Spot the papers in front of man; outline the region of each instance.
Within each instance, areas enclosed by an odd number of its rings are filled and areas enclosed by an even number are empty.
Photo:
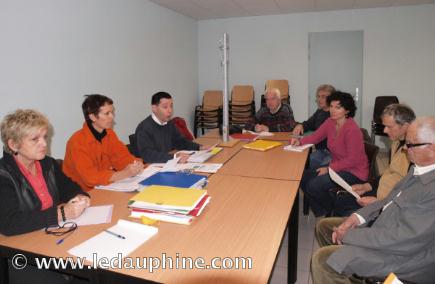
[[[110,223],[112,217],[113,205],[111,204],[112,205],[94,206],[86,208],[83,212],[78,218],[74,219],[70,219],[66,221],[67,222],[73,222],[75,223],[79,226],[99,224],[106,223]],[[59,225],[62,226],[65,222],[60,222]]]
[[[143,180],[153,175],[161,170],[161,168],[151,167],[147,167],[139,174],[135,176],[123,179],[113,183],[106,185],[101,185],[94,187],[97,189],[110,190],[124,192],[130,192],[138,190],[140,188],[140,184],[139,183]]]
[[[209,203],[210,198],[205,190],[182,188],[163,186],[150,186],[130,199],[129,206],[132,211],[130,217],[134,217],[138,218],[145,216],[152,219],[175,223],[182,224],[190,224],[193,218],[199,216],[205,207]]]
[[[203,173],[215,173],[224,165],[221,163],[192,163],[176,164],[172,164],[168,165],[169,161],[165,164],[166,163],[155,163],[150,165],[150,166],[158,168],[159,167],[161,168],[161,172],[170,172],[187,171],[191,171]]]
[[[256,140],[256,141],[246,144],[241,147],[245,148],[260,151],[266,151],[268,150],[279,146],[283,144],[281,142],[265,140]]]
[[[360,199],[360,197],[345,180],[340,177],[333,169],[329,167],[329,174],[332,180],[355,197],[355,198]]]
[[[262,137],[260,136],[264,137],[268,137],[273,136],[275,135],[271,132],[266,131],[256,132],[247,130],[243,130],[243,133],[248,133],[256,135]]]
[[[289,145],[285,146],[283,149],[287,151],[299,152],[303,152],[304,150],[309,148],[313,146],[313,144],[307,144],[299,146]]]
[[[220,147],[211,147],[211,148],[207,150],[189,151],[185,151],[185,150],[177,152],[178,153],[185,153],[189,155],[191,155],[190,156],[187,161],[187,162],[194,163],[202,163],[206,161],[213,156],[220,152],[223,149]]]
[[[111,227],[86,241],[72,248],[68,252],[70,254],[81,258],[86,257],[87,261],[99,263],[99,259],[103,258],[112,259],[118,257],[121,259],[125,257],[139,246],[157,233],[158,229],[154,227],[133,222],[120,219],[116,225]]]

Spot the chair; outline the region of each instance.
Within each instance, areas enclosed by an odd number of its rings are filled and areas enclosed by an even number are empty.
[[[140,157],[135,134],[131,134],[130,136],[129,134],[129,140],[130,144],[127,144],[127,147],[130,153],[135,156],[138,157]]]
[[[248,121],[252,120],[252,119],[255,114],[255,109],[254,88],[249,85],[237,85],[233,87],[231,95],[231,100],[229,104],[229,125],[245,125]]]
[[[176,127],[185,138],[191,141],[194,140],[194,136],[193,134],[187,126],[185,119],[180,117],[175,117],[171,120],[175,123],[174,124]]]
[[[267,80],[265,86],[265,91],[269,89],[276,88],[280,90],[282,103],[283,102],[284,103],[290,104],[289,84],[287,80]],[[261,107],[267,106],[266,105],[264,94],[261,97]]]
[[[204,92],[202,105],[195,107],[194,126],[194,136],[197,137],[198,127],[202,130],[203,135],[205,129],[209,129],[220,128],[222,121],[223,92],[219,90],[209,90]]]
[[[387,136],[384,132],[384,126],[382,123],[381,115],[385,107],[391,104],[395,103],[399,103],[398,97],[394,96],[378,96],[375,100],[374,110],[373,115],[371,126],[371,135],[372,143],[375,143],[375,137],[376,135],[381,136]]]

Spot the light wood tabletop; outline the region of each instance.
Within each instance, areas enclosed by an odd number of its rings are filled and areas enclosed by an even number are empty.
[[[308,153],[308,149],[300,153],[297,152],[283,151],[283,145],[263,152],[249,149],[242,149],[230,160],[226,164],[223,168],[219,170],[219,174],[227,175],[253,177],[300,181],[305,165]]]
[[[266,140],[281,141],[289,141],[291,138],[291,132],[273,132],[273,136],[262,136],[258,138],[261,139]],[[221,138],[221,136],[219,133],[218,129],[213,129],[209,131],[202,136],[198,137],[201,138]]]
[[[210,264],[213,257],[225,258],[246,257],[252,258],[252,269],[157,269],[152,273],[144,269],[114,269],[115,272],[143,279],[167,283],[267,283],[272,270],[297,192],[298,182],[218,175],[211,176],[207,189],[212,198],[210,203],[201,215],[189,226],[160,222],[158,234],[136,249],[129,257],[162,257],[163,253],[174,260],[182,257],[203,258],[206,264]],[[133,194],[94,190],[91,193],[93,205],[114,204],[114,210],[111,224],[107,224],[79,227],[62,245],[56,245],[57,237],[50,236],[41,231],[10,237],[0,236],[0,245],[46,256],[61,257],[71,256],[66,251],[116,223],[119,218],[134,220],[128,217],[127,201]],[[219,260],[216,264],[222,264]]]
[[[241,150],[243,145],[247,143],[244,141],[240,141],[232,147],[222,147],[222,150],[214,156],[205,162],[208,163],[222,163],[224,164],[229,160]],[[202,137],[195,139],[195,143],[196,142],[203,145],[214,145],[214,144],[222,142],[222,139],[217,137],[212,138],[210,137]]]

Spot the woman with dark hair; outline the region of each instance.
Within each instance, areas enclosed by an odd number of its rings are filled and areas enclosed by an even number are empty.
[[[0,159],[0,233],[6,235],[17,235],[53,226],[57,226],[59,222],[77,218],[90,204],[89,196],[81,190],[79,186],[70,179],[65,176],[55,160],[47,155],[47,133],[50,126],[49,122],[44,115],[34,110],[17,110],[4,118],[1,124],[1,136],[4,147],[3,158]]]
[[[316,144],[326,138],[328,148],[331,153],[331,161],[328,166],[339,174],[349,185],[363,183],[368,179],[368,160],[365,152],[362,134],[359,127],[353,119],[356,109],[355,103],[351,95],[347,93],[337,91],[333,93],[327,98],[327,102],[330,108],[330,117],[311,135],[303,138],[299,140],[294,138],[291,141],[291,145]],[[330,178],[328,172],[328,167],[322,167],[317,169],[309,169],[304,172],[301,182],[301,187],[304,192],[316,217],[330,214],[333,206],[333,201],[328,190],[337,186]]]
[[[67,143],[65,157],[63,164],[63,170],[65,174],[80,185],[84,191],[88,191],[99,185],[105,185],[137,174],[142,171],[144,166],[142,160],[134,157],[128,150],[125,144],[121,142],[112,128],[114,123],[114,112],[113,101],[109,98],[105,96],[97,94],[87,95],[82,105],[85,121],[82,128],[73,134]]]

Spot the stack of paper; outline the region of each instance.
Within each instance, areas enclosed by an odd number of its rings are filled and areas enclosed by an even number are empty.
[[[288,151],[299,152],[303,152],[304,150],[309,148],[313,146],[313,144],[307,144],[299,146],[289,145],[284,147],[284,150]]]
[[[212,148],[208,150],[192,151],[180,151],[177,153],[185,153],[190,155],[190,156],[187,161],[191,163],[202,163],[204,162],[221,151],[223,149],[220,147],[212,147]]]
[[[92,262],[97,261],[104,257],[108,259],[114,259],[118,257],[120,261],[139,246],[157,233],[158,229],[154,227],[140,224],[120,219],[116,225],[104,231],[79,245],[74,247],[67,252],[81,258],[86,257],[86,260]]]
[[[202,211],[209,202],[210,198],[205,190],[181,188],[166,186],[150,186],[130,199],[129,206],[132,210],[131,217],[139,218],[145,216],[152,219],[176,223],[183,224],[190,224],[193,218],[200,215]]]
[[[153,163],[155,164],[151,164],[151,166],[156,167],[160,167],[162,172],[172,172],[187,171],[191,171],[203,173],[215,173],[224,165],[221,163],[184,163],[180,164],[168,165],[168,163]]]
[[[126,178],[110,184],[108,185],[101,185],[94,187],[97,189],[110,190],[124,192],[129,192],[134,191],[139,189],[140,187],[139,183],[143,180],[153,175],[161,170],[160,168],[152,167],[148,167],[142,171],[142,173],[132,177]]]
[[[244,148],[261,151],[266,151],[275,147],[282,145],[282,142],[263,140],[255,140],[257,141],[253,142],[243,145],[243,149]]]

